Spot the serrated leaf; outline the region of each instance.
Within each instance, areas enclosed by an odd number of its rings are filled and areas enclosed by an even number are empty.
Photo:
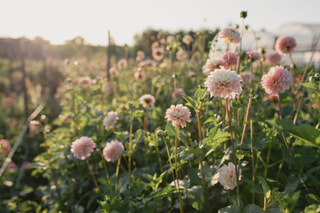
[[[283,119],[273,119],[271,120],[267,120],[266,122],[273,126],[274,126],[279,129],[288,133],[301,140],[299,144],[300,145],[311,146],[315,147],[320,148],[320,131],[316,130],[316,129],[309,125],[304,124],[295,126],[296,125],[293,125],[292,121]]]
[[[195,110],[197,106],[197,102],[191,98],[191,97],[184,94],[181,94],[182,98],[183,97]]]
[[[300,83],[300,85],[306,88],[316,92],[320,94],[320,90],[315,84],[309,83]]]

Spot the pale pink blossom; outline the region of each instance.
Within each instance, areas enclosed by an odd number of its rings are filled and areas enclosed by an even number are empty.
[[[166,114],[165,118],[169,121],[172,121],[172,125],[176,127],[180,127],[179,126],[182,128],[186,127],[186,122],[191,122],[190,115],[191,117],[191,113],[188,108],[182,105],[183,104],[179,104],[177,105],[172,105],[166,110]]]
[[[8,140],[4,139],[0,139],[0,152],[3,152],[7,154],[11,151],[11,145]]]
[[[229,161],[228,165],[224,165],[220,168],[218,170],[219,175],[218,180],[225,190],[233,189],[237,186],[236,169],[234,164],[230,162]],[[241,180],[241,170],[239,170],[239,180]]]
[[[275,47],[276,51],[277,51],[282,55],[284,55],[292,52],[296,46],[296,42],[294,38],[291,36],[283,36],[279,38],[276,41]]]
[[[163,59],[165,52],[162,48],[157,48],[159,47],[155,48],[154,48],[152,52],[152,55],[155,60],[159,61]]]
[[[178,88],[172,92],[172,98],[174,102],[179,96],[180,98],[180,95],[185,94],[185,92],[183,88]]]
[[[236,29],[229,27],[228,27],[224,29],[219,32],[219,36],[220,38],[224,38],[227,42],[235,43],[235,44],[239,43],[241,39],[240,34]]]
[[[216,59],[208,58],[205,65],[202,68],[203,73],[209,74],[209,73],[214,71],[214,70],[219,68],[220,64],[220,60],[218,59]]]
[[[126,59],[121,59],[117,62],[117,66],[119,70],[124,69],[128,67],[128,64]]]
[[[139,70],[135,72],[134,76],[136,80],[140,80],[144,79],[144,73],[140,70]]]
[[[186,44],[186,45],[190,45],[193,41],[194,40],[191,35],[188,34],[184,36],[182,40],[182,42]]]
[[[179,49],[176,53],[176,58],[180,61],[184,60],[188,58],[188,54],[185,50],[181,49]]]
[[[139,100],[142,105],[144,108],[151,107],[154,105],[155,101],[155,100],[154,96],[153,96],[149,94],[144,94],[146,95],[141,96]]]
[[[229,68],[237,65],[238,55],[234,52],[226,52],[222,57],[221,62],[220,60],[220,65],[224,67],[225,69],[229,69]]]
[[[253,72],[244,72],[240,73],[240,75],[241,79],[242,77],[242,81],[243,85],[250,86],[252,81],[254,78],[253,74],[251,73]]]
[[[106,144],[103,150],[103,155],[106,161],[110,162],[116,162],[121,156],[124,150],[124,147],[122,143],[117,140],[112,140],[112,141]]]
[[[142,61],[145,57],[145,55],[143,51],[139,50],[140,51],[137,51],[136,61]]]
[[[103,120],[103,125],[104,125],[106,130],[114,128],[114,126],[116,122],[119,118],[117,112],[111,111],[112,112],[108,112],[107,116],[105,116],[105,118]]]
[[[259,60],[261,57],[260,53],[256,51],[252,51],[250,50],[245,53],[250,57],[248,58],[251,58],[253,60]]]
[[[91,138],[86,136],[83,136],[73,142],[72,143],[71,147],[71,151],[77,159],[84,160],[92,154],[94,148],[96,148],[96,145]]]
[[[171,43],[175,42],[175,37],[173,35],[169,35],[168,37],[167,35],[166,42],[169,44],[173,44]]]
[[[266,63],[267,63],[274,66],[279,64],[281,60],[281,55],[279,53],[275,52],[275,53],[268,54],[266,57]]]
[[[271,67],[268,73],[262,76],[262,80],[261,82],[262,86],[268,94],[279,95],[279,93],[281,93],[285,92],[285,90],[289,89],[290,85],[292,85],[293,81],[292,76],[288,71],[288,70],[280,66],[273,66],[275,67]]]
[[[94,83],[92,79],[88,76],[83,76],[85,77],[80,77],[78,80],[78,82],[82,87],[87,88],[93,84]]]
[[[216,69],[215,71],[210,73],[207,79],[204,84],[208,91],[210,92],[210,96],[213,97],[230,98],[234,99],[236,95],[236,94],[240,94],[242,90],[242,86],[241,84],[242,78],[234,71],[222,69]]]
[[[150,59],[142,61],[137,65],[141,68],[147,68],[152,66],[156,63],[152,60]]]
[[[11,162],[7,165],[6,170],[12,171],[12,172],[16,170],[17,170],[17,165],[13,162]]]

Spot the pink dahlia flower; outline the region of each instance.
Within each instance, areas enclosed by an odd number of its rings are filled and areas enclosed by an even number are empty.
[[[73,142],[72,143],[71,147],[71,151],[77,159],[83,160],[90,156],[93,151],[94,148],[96,148],[96,145],[91,138],[86,136],[83,136]]]
[[[134,76],[136,80],[140,80],[144,79],[144,73],[140,70],[139,70],[135,72]]]
[[[282,55],[288,54],[289,53],[293,51],[296,46],[296,42],[294,38],[291,36],[283,36],[279,38],[276,41],[275,47],[276,51],[277,51]]]
[[[139,100],[140,102],[140,104],[142,104],[144,108],[151,107],[154,105],[155,101],[155,100],[154,96],[153,96],[149,94],[144,94],[146,95],[141,96]]]
[[[7,154],[11,151],[11,145],[8,140],[4,139],[0,139],[0,152],[3,152]]]
[[[179,49],[176,53],[176,58],[180,61],[182,61],[188,58],[188,53],[184,50],[183,49]]]
[[[261,56],[259,52],[249,50],[249,51],[246,52],[246,53],[249,57],[250,58],[253,60],[258,60],[262,57]]]
[[[281,59],[281,55],[278,53],[271,53],[273,54],[268,54],[266,57],[266,63],[267,63],[274,66],[280,63]]]
[[[117,140],[112,140],[111,142],[106,144],[103,150],[103,155],[106,161],[111,162],[109,161],[113,162],[117,161],[121,156],[124,150],[124,147],[122,143]]]
[[[271,67],[268,73],[262,76],[262,80],[261,82],[262,86],[268,94],[279,95],[277,94],[281,93],[285,92],[285,90],[289,89],[290,85],[292,85],[293,82],[292,77],[288,70],[280,66],[274,66],[276,67]]]
[[[221,61],[220,62],[221,66],[222,66],[226,69],[228,69],[233,66],[236,66],[237,65],[238,55],[236,53],[232,52],[226,52],[222,57]]]
[[[186,44],[186,45],[190,45],[193,41],[193,39],[191,35],[188,34],[184,36],[182,40],[182,42]]]
[[[173,101],[176,101],[177,98],[181,96],[179,95],[185,94],[185,92],[183,88],[178,88],[172,92],[172,97]]]
[[[136,61],[142,61],[145,57],[145,55],[143,51],[139,50],[140,51],[137,51]]]
[[[157,48],[159,47],[155,48],[154,48],[152,52],[152,55],[155,60],[159,61],[163,59],[165,53],[163,49],[161,48]]]
[[[83,76],[85,77],[80,77],[78,80],[79,83],[82,87],[87,88],[90,86],[94,83],[92,79],[88,76]]]
[[[230,98],[234,99],[236,94],[240,94],[242,90],[241,85],[242,78],[234,71],[222,69],[217,69],[213,72],[211,72],[204,84],[207,89],[210,93],[210,96],[213,97]]]
[[[220,64],[220,60],[216,59],[213,59],[209,58],[206,63],[202,68],[203,73],[209,74],[209,73],[214,71],[214,70],[219,68]]]
[[[186,127],[186,122],[191,122],[190,115],[191,117],[191,113],[188,108],[182,105],[183,104],[180,104],[176,105],[172,105],[166,110],[166,114],[165,118],[169,121],[172,121],[172,125],[176,127],[182,126],[180,127],[182,128]]]
[[[114,128],[114,126],[116,122],[119,118],[117,112],[111,111],[112,112],[108,112],[107,116],[105,116],[105,118],[103,120],[103,125],[104,125],[106,130]]]
[[[123,69],[127,68],[128,66],[127,60],[125,59],[120,59],[117,63],[118,70],[119,68],[120,70]]]
[[[237,30],[230,27],[228,27],[224,29],[219,32],[219,36],[220,38],[224,38],[227,42],[231,42],[236,44],[240,42],[241,39],[240,34]]]
[[[237,185],[236,175],[235,166],[233,163],[229,162],[228,165],[224,165],[220,168],[218,170],[219,175],[218,180],[225,190],[234,189]],[[241,170],[239,170],[239,180],[241,180]]]
[[[241,74],[240,72],[240,77],[241,77],[243,81],[241,82],[245,85],[250,86],[252,81],[254,77],[252,73],[253,72],[242,72]]]

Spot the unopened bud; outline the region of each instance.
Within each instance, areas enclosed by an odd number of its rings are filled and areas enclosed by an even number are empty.
[[[240,17],[244,19],[247,17],[247,11],[241,11],[240,13]]]

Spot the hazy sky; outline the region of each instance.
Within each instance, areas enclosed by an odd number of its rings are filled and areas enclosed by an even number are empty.
[[[248,17],[244,22],[257,31],[263,29],[273,32],[283,24],[295,22],[302,23],[320,23],[320,0],[203,0],[85,0],[0,0],[1,4],[0,21],[0,37],[8,36],[13,37],[25,36],[29,38],[40,36],[50,41],[54,44],[62,43],[79,35],[85,38],[88,43],[97,44],[106,44],[107,32],[109,29],[117,44],[132,44],[134,34],[141,33],[144,29],[150,28],[176,31],[180,29],[191,30],[197,30],[203,28],[216,29],[217,27],[224,28],[230,23],[235,24],[240,24],[241,20],[239,16],[241,10],[248,10]]]

